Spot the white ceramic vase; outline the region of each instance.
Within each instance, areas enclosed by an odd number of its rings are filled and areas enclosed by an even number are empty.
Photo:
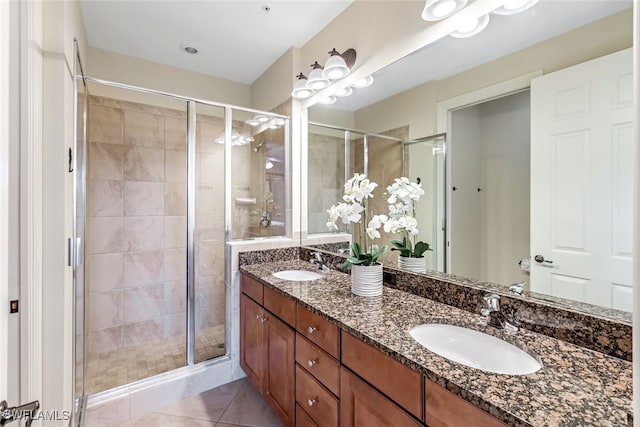
[[[422,273],[422,274],[426,273],[426,257],[419,257],[421,258],[398,256],[398,267],[403,270],[418,273]]]
[[[371,266],[351,265],[352,289],[352,293],[359,296],[368,297],[373,297],[382,295],[383,289],[383,268],[382,264],[376,264]]]

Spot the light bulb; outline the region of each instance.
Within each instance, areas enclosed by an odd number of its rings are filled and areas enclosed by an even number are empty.
[[[432,11],[433,16],[437,18],[442,18],[452,13],[455,9],[457,4],[455,0],[445,0],[434,7]]]

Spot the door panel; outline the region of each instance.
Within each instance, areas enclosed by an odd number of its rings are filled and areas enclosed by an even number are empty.
[[[262,393],[263,387],[262,377],[264,353],[263,346],[263,328],[260,320],[263,315],[263,309],[243,294],[240,299],[240,350],[241,358],[240,362],[241,366],[254,386]]]
[[[267,312],[265,315],[266,319],[264,323],[265,357],[266,365],[264,369],[264,391],[266,399],[276,411],[283,422],[287,426],[293,426],[294,422],[295,402],[294,392],[295,346],[295,331],[274,316]]]
[[[630,310],[632,246],[633,125],[632,50],[628,49],[535,79],[531,87],[532,140],[531,149],[531,287],[533,291],[623,310]],[[539,254],[539,262],[532,261]]]

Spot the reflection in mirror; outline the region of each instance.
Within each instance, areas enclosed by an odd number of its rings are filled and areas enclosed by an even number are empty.
[[[330,179],[362,170],[366,162],[370,178],[384,188],[396,177],[404,175],[414,181],[420,177],[425,193],[416,210],[421,239],[431,244],[433,251],[427,253],[428,269],[506,286],[524,282],[525,293],[539,299],[551,295],[553,300],[587,312],[588,303],[623,311],[631,311],[631,214],[632,154],[632,62],[628,48],[632,46],[631,1],[543,2],[521,16],[495,17],[486,31],[469,39],[443,39],[375,73],[375,84],[329,106],[311,107],[308,120],[340,127],[361,129],[360,133],[393,135],[399,139],[391,150],[367,141],[369,150],[363,150],[364,138],[351,140],[349,150],[344,145],[344,133],[334,133],[332,157],[323,158],[327,146],[314,148],[311,133],[319,133],[319,126],[309,127],[309,232],[327,235],[325,210],[340,199],[344,179],[318,189],[311,188],[314,163],[317,174],[334,164],[340,170]],[[364,153],[359,163],[353,159],[355,151]],[[375,194],[383,202],[383,190]],[[600,68],[611,70],[605,73],[592,70]],[[385,261],[396,265],[392,256]],[[439,134],[439,138],[424,137]]]

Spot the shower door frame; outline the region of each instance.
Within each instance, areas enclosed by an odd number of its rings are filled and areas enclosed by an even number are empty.
[[[231,242],[231,208],[232,204],[231,177],[232,170],[231,163],[233,110],[253,114],[266,114],[270,117],[284,120],[285,163],[288,159],[290,147],[290,116],[270,112],[171,93],[83,75],[82,79],[87,82],[142,93],[167,97],[185,102],[187,106],[186,146],[187,150],[187,230],[186,319],[186,356],[185,365],[155,376],[143,378],[125,385],[124,387],[148,381],[152,378],[186,367],[216,363],[229,359],[232,344],[231,317],[231,292],[225,292],[225,354],[217,357],[196,363],[195,358],[196,331],[195,326],[195,242],[194,238],[196,214],[195,210],[196,180],[196,105],[200,104],[225,109],[224,178],[224,232],[225,256],[224,282],[226,288],[231,280],[229,243]],[[109,389],[93,395],[109,393],[116,389]],[[74,203],[74,231],[76,225],[75,216],[77,212]],[[287,234],[291,233],[291,224],[287,223]],[[84,355],[86,360],[86,338],[84,338]],[[290,196],[287,194],[286,200],[290,206]],[[290,188],[290,177],[287,181],[287,188]],[[83,402],[88,397],[85,392]],[[83,329],[83,336],[87,332]],[[90,95],[87,88],[87,97]]]

